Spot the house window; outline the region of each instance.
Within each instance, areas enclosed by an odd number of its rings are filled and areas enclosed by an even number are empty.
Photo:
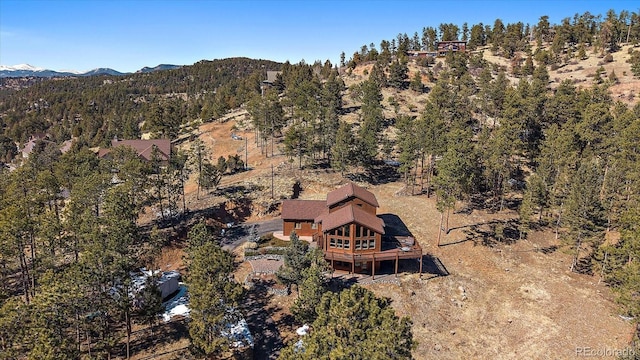
[[[318,228],[318,224],[314,222],[315,223],[312,223],[311,229],[316,229]]]
[[[369,247],[370,249],[374,249],[376,245],[375,243],[375,239],[371,239],[370,241],[369,239]]]
[[[294,228],[296,229],[300,229],[302,228],[302,224],[299,222],[295,222]]]
[[[336,246],[336,239],[332,237],[331,236],[329,246],[333,248],[337,247]]]
[[[344,228],[344,236],[349,237],[350,235],[350,225],[345,225]]]
[[[343,228],[341,227],[340,226],[337,230],[337,236],[343,236]]]
[[[337,239],[337,242],[336,247],[341,249],[342,247],[343,249],[343,240],[341,239]]]
[[[344,249],[350,249],[350,240],[344,240]]]
[[[367,248],[368,250],[368,241],[366,240],[362,240],[362,249],[366,250]]]
[[[362,248],[362,241],[360,240],[355,240],[355,250],[361,250]]]

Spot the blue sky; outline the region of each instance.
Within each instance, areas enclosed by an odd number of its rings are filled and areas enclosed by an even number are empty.
[[[609,9],[637,12],[640,8],[637,1],[546,0],[386,1],[327,0],[319,1],[286,1],[142,0],[132,1],[110,0],[0,0],[0,65],[28,64],[55,70],[75,70],[84,71],[100,67],[108,67],[124,72],[133,72],[145,66],[154,66],[162,63],[188,65],[198,61],[240,56],[296,63],[303,59],[309,63],[319,60],[337,63],[342,50],[349,56],[363,45],[373,43],[378,47],[381,40],[390,40],[402,32],[411,36],[426,26],[437,26],[441,23],[454,23],[460,26],[466,21],[470,26],[480,22],[491,25],[498,17],[505,23],[521,21],[535,25],[541,15],[549,15],[551,23],[559,23],[563,18],[587,11],[604,16]]]

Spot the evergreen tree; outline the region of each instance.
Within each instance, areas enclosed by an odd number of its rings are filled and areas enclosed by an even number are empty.
[[[411,89],[416,92],[421,93],[423,92],[424,86],[422,82],[422,77],[420,71],[416,71],[414,75],[412,79],[411,78],[410,87]]]
[[[302,277],[298,291],[298,295],[291,309],[292,313],[298,322],[305,324],[310,324],[317,318],[316,307],[320,302],[324,293],[328,292],[328,280],[324,274],[329,270],[326,259],[325,260],[321,250],[316,249],[316,251],[310,251],[306,255],[311,258],[311,262],[310,266],[302,271]]]
[[[640,210],[636,207],[626,212],[622,218],[621,225],[621,236],[620,240],[617,244],[604,247],[599,254],[600,261],[602,265],[602,273],[607,282],[613,289],[616,296],[616,300],[621,306],[621,311],[625,316],[636,317],[640,316],[640,304],[637,300],[637,295],[640,290]]]
[[[341,120],[336,136],[335,144],[332,148],[331,166],[335,169],[340,171],[341,175],[344,175],[344,172],[352,162],[353,147],[354,145],[352,129],[351,125]]]
[[[233,256],[214,242],[199,238],[207,235],[201,232],[190,234],[188,253],[188,273],[187,280],[190,296],[190,308],[189,335],[194,352],[210,357],[228,349],[231,340],[221,334],[229,321],[228,315],[231,309],[237,305],[242,293],[242,287],[229,277],[234,269]]]
[[[299,239],[295,231],[290,234],[290,242],[284,254],[284,266],[281,267],[276,274],[279,280],[288,286],[294,284],[299,285],[303,277],[303,271],[308,268],[311,262],[307,254],[309,247],[308,243]]]
[[[398,59],[392,63],[389,68],[389,75],[388,84],[392,87],[399,89],[405,89],[405,80],[408,79],[408,67],[406,61]]]
[[[411,321],[407,318],[398,318],[388,300],[376,298],[372,292],[359,286],[353,286],[337,294],[329,292],[324,294],[316,309],[318,316],[311,326],[312,330],[310,334],[304,337],[300,345],[292,344],[283,350],[280,359],[335,359],[339,358],[360,359],[412,359],[411,351],[415,346],[411,329]]]
[[[141,323],[150,326],[152,337],[154,332],[154,327],[160,318],[160,314],[165,310],[162,304],[162,298],[160,290],[158,287],[157,280],[154,276],[150,276],[145,280],[145,284],[141,292],[137,295],[136,304],[136,314]]]
[[[571,271],[575,270],[582,255],[586,252],[589,257],[593,252],[602,242],[604,233],[603,233],[605,221],[603,209],[599,197],[600,186],[601,182],[600,178],[600,174],[595,164],[583,160],[574,178],[567,201],[567,209],[565,220],[568,227],[568,232],[562,241],[567,247],[573,258],[571,267]]]
[[[374,81],[370,80],[363,82],[361,87],[362,115],[362,120],[360,128],[357,135],[357,139],[355,149],[356,150],[355,157],[359,163],[369,170],[372,167],[378,152],[379,139],[382,128],[382,122],[384,118],[381,104],[382,96],[380,90]]]

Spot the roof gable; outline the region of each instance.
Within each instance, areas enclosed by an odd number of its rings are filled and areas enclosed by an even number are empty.
[[[344,225],[349,224],[354,222],[377,232],[381,234],[385,234],[384,227],[384,221],[380,218],[367,212],[359,207],[351,205],[348,205],[332,213],[327,214],[323,214],[321,218],[317,219],[321,221],[323,232],[331,230]]]
[[[119,140],[115,139],[111,141],[112,147],[123,146],[129,146],[133,148],[138,154],[138,155],[146,160],[152,160],[153,148],[155,146],[157,147],[160,155],[160,160],[165,161],[169,159],[171,154],[171,143],[169,139],[162,139],[140,140]]]
[[[283,200],[282,205],[281,218],[284,220],[308,220],[312,221],[325,210],[325,201],[321,200]]]
[[[380,207],[374,194],[363,188],[358,186],[353,183],[350,183],[333,191],[327,194],[327,198],[326,205],[330,207],[340,202],[348,199],[351,197],[356,197],[369,204],[375,207]]]

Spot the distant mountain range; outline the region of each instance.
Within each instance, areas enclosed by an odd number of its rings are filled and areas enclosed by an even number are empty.
[[[86,76],[109,75],[125,75],[130,73],[124,73],[108,68],[98,68],[85,72],[71,71],[58,71],[36,67],[26,64],[19,64],[21,65],[9,66],[0,65],[0,78],[15,77],[71,77]],[[181,65],[160,64],[160,65],[153,67],[145,67],[135,72],[137,73],[147,73],[157,71],[174,69],[182,67]]]

